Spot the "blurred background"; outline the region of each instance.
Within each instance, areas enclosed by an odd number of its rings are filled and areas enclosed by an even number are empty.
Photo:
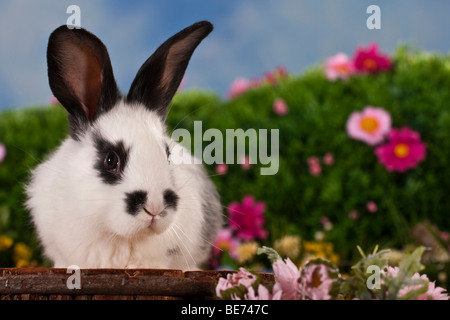
[[[450,179],[450,138],[450,42],[448,37],[450,2],[445,0],[374,1],[358,0],[228,0],[224,1],[176,0],[161,1],[51,0],[1,0],[0,5],[0,267],[51,266],[44,257],[24,203],[23,187],[29,178],[29,172],[62,142],[68,131],[66,112],[52,97],[47,80],[46,50],[49,34],[73,14],[65,12],[71,4],[81,8],[81,26],[96,34],[107,46],[119,88],[126,93],[138,69],[160,44],[177,32],[199,20],[210,20],[216,28],[196,50],[187,69],[182,88],[175,96],[167,120],[169,132],[178,126],[193,131],[193,121],[203,121],[203,129],[278,129],[280,133],[279,172],[272,176],[259,175],[260,164],[251,164],[209,165],[207,169],[219,191],[227,222],[217,239],[211,257],[209,268],[235,268],[249,264],[253,270],[267,270],[269,266],[256,256],[256,249],[262,245],[273,247],[300,266],[313,257],[327,258],[347,272],[361,256],[357,246],[370,253],[378,244],[380,249],[392,249],[388,258],[391,265],[396,265],[417,246],[427,246],[423,259],[428,276],[440,286],[450,288]],[[370,145],[346,131],[348,120],[368,107],[375,106],[390,117],[392,125],[375,147]],[[415,143],[426,149],[426,153],[418,155],[405,171],[388,171],[389,162],[374,155],[378,147],[387,145],[388,141],[404,150]],[[368,30],[366,23],[370,15],[365,11],[373,3],[381,8],[381,30]],[[415,139],[400,142],[387,139],[389,133],[405,126]],[[261,223],[251,238],[240,238],[240,231],[256,227],[239,220],[244,216]],[[343,74],[348,65],[357,65],[358,60],[361,67],[376,66],[368,70],[359,69]],[[389,159],[402,167],[408,158],[403,155]],[[369,121],[382,121],[373,113]]]
[[[231,82],[238,76],[253,78],[279,65],[283,65],[292,73],[300,73],[306,68],[339,51],[351,54],[355,45],[376,41],[387,52],[391,52],[401,43],[408,43],[428,51],[447,52],[449,48],[448,33],[450,26],[450,2],[443,0],[428,1],[422,0],[381,0],[375,1],[357,0],[262,0],[258,1],[244,0],[211,1],[195,0],[144,1],[68,0],[3,0],[0,4],[0,110],[47,103],[51,96],[46,75],[46,48],[49,34],[57,27],[66,23],[69,16],[66,12],[68,5],[78,5],[81,10],[81,25],[101,38],[109,50],[113,66],[120,89],[126,93],[138,69],[148,56],[168,37],[196,21],[207,19],[215,25],[215,30],[202,44],[193,57],[186,75],[186,88],[197,87],[213,91],[224,97]],[[382,14],[382,30],[368,30],[366,26],[367,15],[366,10],[370,4],[379,4]]]

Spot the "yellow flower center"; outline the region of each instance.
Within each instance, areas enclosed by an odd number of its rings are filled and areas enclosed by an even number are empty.
[[[363,63],[364,67],[367,69],[371,70],[375,70],[377,67],[377,62],[373,59],[365,59]]]
[[[336,67],[335,67],[338,72],[342,74],[346,74],[349,73],[349,67],[345,64],[338,64],[340,65],[336,65]]]
[[[312,275],[312,280],[313,286],[314,288],[318,288],[322,283],[321,278],[321,276],[318,269],[315,269]]]
[[[231,248],[230,242],[225,240],[221,240],[223,241],[220,241],[215,245],[219,248],[227,252],[230,252]]]
[[[371,133],[378,129],[378,122],[376,119],[369,117],[365,118],[361,121],[361,127],[363,130],[368,132]]]
[[[410,150],[409,146],[403,143],[400,143],[396,145],[394,149],[394,154],[399,158],[404,158],[408,156],[410,152]]]

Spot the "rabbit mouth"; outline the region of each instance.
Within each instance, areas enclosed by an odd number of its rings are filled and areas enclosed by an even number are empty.
[[[165,210],[164,210],[157,214],[154,214],[151,212],[145,207],[143,207],[143,209],[145,212],[146,213],[150,216],[151,216],[153,222],[154,219],[159,219],[165,217],[167,215],[167,211]]]
[[[167,214],[168,214],[166,210],[165,210],[160,213],[156,215],[151,214],[148,209],[144,208],[143,207],[144,212],[151,218],[149,220],[147,217],[147,228],[157,233],[160,233],[167,229],[167,224],[164,218]]]

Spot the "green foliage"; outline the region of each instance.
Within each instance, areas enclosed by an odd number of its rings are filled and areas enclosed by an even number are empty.
[[[261,247],[260,246],[257,250],[257,253],[258,255],[265,254],[270,262],[272,264],[278,260],[282,258],[281,257],[278,253],[277,251],[272,248],[265,246]]]
[[[415,300],[421,295],[427,292],[429,281],[424,279],[413,279],[413,276],[423,270],[423,266],[420,261],[425,248],[423,247],[418,247],[411,253],[405,255],[399,264],[397,274],[390,274],[388,270],[389,265],[387,260],[383,255],[390,250],[382,250],[378,252],[376,247],[372,254],[366,255],[360,251],[363,257],[352,267],[352,272],[350,277],[341,282],[340,291],[342,299],[351,299],[355,297],[365,300],[375,299],[380,300],[394,300],[398,299],[405,300]],[[369,288],[368,284],[372,277],[378,278],[378,284],[372,283],[373,288]],[[408,288],[402,296],[399,296],[400,289]],[[377,269],[371,269],[371,267],[377,267]]]
[[[377,242],[383,247],[401,247],[411,241],[409,230],[414,224],[427,219],[445,230],[450,229],[448,192],[450,187],[448,160],[450,155],[450,112],[448,106],[450,95],[450,57],[411,52],[401,47],[395,55],[395,70],[385,73],[353,77],[347,81],[329,82],[319,68],[313,68],[301,77],[292,77],[274,86],[266,86],[251,91],[233,100],[208,109],[210,114],[202,118],[204,128],[217,128],[224,132],[228,128],[256,129],[263,128],[280,130],[280,170],[275,176],[261,176],[257,165],[248,171],[243,171],[239,165],[230,165],[228,175],[213,177],[225,205],[240,199],[246,194],[253,194],[257,200],[264,200],[267,205],[267,223],[272,241],[286,234],[298,234],[310,240],[321,227],[319,220],[321,216],[327,216],[335,227],[326,235],[344,260],[356,259],[355,245],[370,246]],[[427,146],[427,159],[416,168],[405,173],[388,172],[377,160],[372,147],[348,137],[345,128],[346,121],[353,111],[362,109],[368,105],[380,106],[391,113],[394,127],[408,126],[419,132]],[[322,175],[315,177],[308,173],[307,159],[311,156],[321,157],[328,152],[332,152],[336,163],[332,166],[323,166]],[[283,98],[289,107],[289,115],[279,116],[272,111],[272,104],[277,97]],[[177,97],[172,110],[183,110],[182,101],[189,93]],[[378,206],[377,213],[369,213],[365,208],[367,201],[374,201]],[[349,219],[348,213],[355,209],[361,214],[358,220]],[[187,124],[197,119],[196,114],[183,118]],[[215,174],[214,167],[210,167],[211,175]]]
[[[7,111],[0,114],[0,142],[6,146],[7,154],[4,160],[0,165],[0,204],[4,209],[0,210],[0,234],[4,234],[16,241],[23,241],[35,248],[35,256],[39,258],[39,251],[34,231],[28,213],[24,207],[25,198],[24,185],[28,182],[30,169],[34,167],[46,157],[50,151],[59,145],[61,141],[67,134],[68,127],[65,109],[58,107],[49,107],[45,108],[35,108]],[[12,266],[12,261],[8,260],[2,266]]]
[[[319,220],[321,216],[328,216],[334,227],[326,233],[327,240],[332,242],[342,261],[348,265],[356,258],[355,245],[367,247],[379,242],[382,247],[401,247],[411,242],[410,227],[426,219],[444,230],[450,230],[449,208],[450,172],[448,161],[450,157],[450,89],[450,57],[411,51],[400,47],[394,58],[394,71],[372,75],[355,76],[346,81],[328,82],[320,68],[313,68],[300,76],[292,76],[274,86],[266,85],[249,91],[233,100],[223,101],[213,93],[194,91],[179,92],[174,100],[168,118],[169,135],[175,128],[185,128],[193,132],[194,121],[202,121],[203,131],[214,127],[225,133],[225,129],[279,129],[280,137],[279,172],[272,176],[259,175],[260,164],[244,172],[239,164],[229,165],[227,175],[216,175],[215,164],[207,167],[219,191],[224,207],[233,201],[239,201],[247,194],[253,194],[256,200],[266,202],[266,226],[269,231],[269,244],[287,234],[298,234],[304,239],[313,239],[316,231],[323,230]],[[67,134],[66,112],[60,106],[3,112],[0,116],[0,141],[7,146],[8,154],[0,168],[0,204],[8,207],[8,221],[0,226],[0,232],[30,244],[35,242],[27,211],[23,208],[24,198],[23,187],[28,178],[29,171],[60,143]],[[421,134],[422,139],[427,145],[427,159],[416,168],[405,173],[390,173],[379,163],[372,148],[361,142],[349,139],[344,126],[351,112],[362,109],[368,105],[379,106],[391,113],[394,127],[408,126]],[[324,166],[320,176],[313,176],[308,172],[307,159],[311,156],[323,157],[328,151],[334,155],[335,165]],[[275,98],[283,98],[289,107],[289,113],[283,117],[273,113],[272,106]],[[365,208],[367,201],[374,201],[378,207],[377,213],[369,213]],[[348,213],[356,209],[360,214],[357,220],[349,219]]]

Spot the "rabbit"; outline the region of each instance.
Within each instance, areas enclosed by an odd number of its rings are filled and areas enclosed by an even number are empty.
[[[25,187],[26,205],[45,256],[52,262],[54,268],[66,268],[72,264],[82,268],[154,268],[188,270],[198,270],[204,268],[217,233],[222,225],[223,214],[218,192],[201,164],[171,161],[171,151],[182,146],[168,137],[165,122],[169,105],[179,86],[194,50],[213,29],[213,24],[201,20],[168,39],[147,59],[137,73],[126,96],[121,94],[116,83],[107,49],[100,39],[85,29],[69,29],[65,24],[50,34],[47,52],[48,74],[50,87],[54,95],[68,112],[69,135],[47,159],[32,170]],[[185,149],[191,160],[192,155]]]

